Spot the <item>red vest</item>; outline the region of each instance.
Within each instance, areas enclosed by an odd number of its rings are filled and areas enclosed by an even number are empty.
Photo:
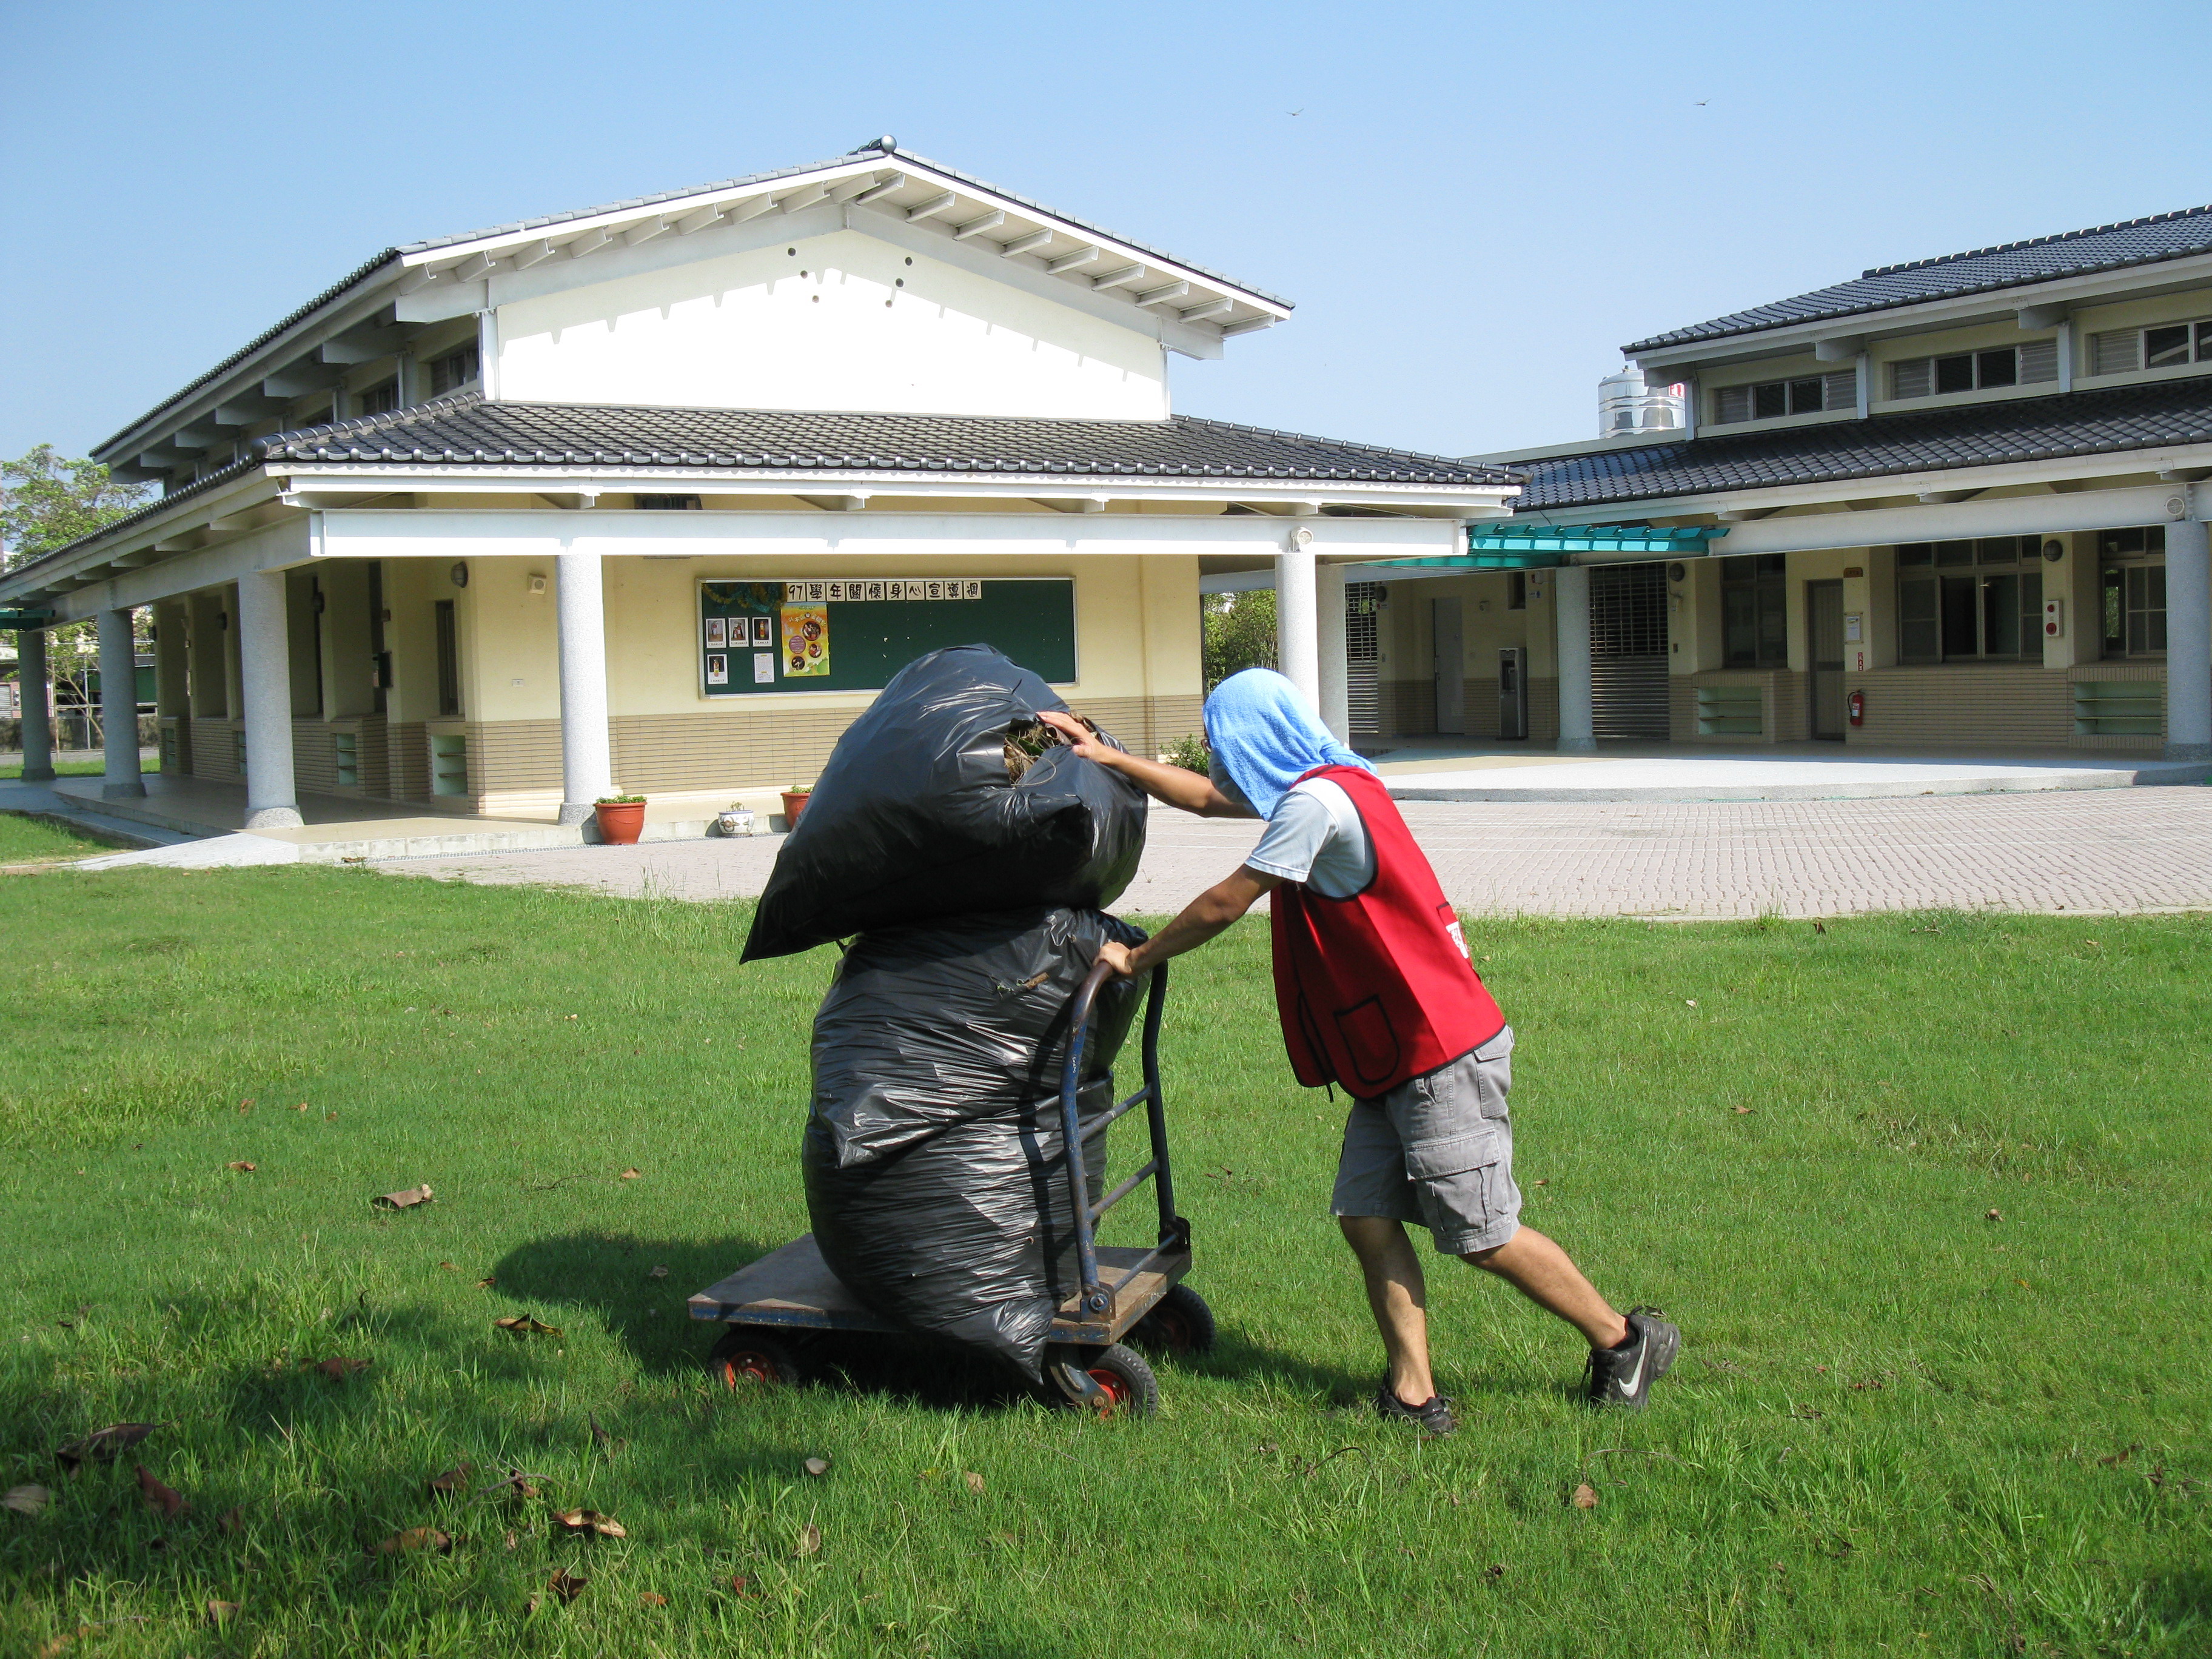
[[[1346,899],[1328,898],[1303,884],[1283,884],[1272,891],[1273,971],[1285,1039],[1297,1080],[1308,1087],[1338,1082],[1357,1098],[1370,1098],[1469,1053],[1501,1030],[1505,1018],[1472,967],[1458,920],[1381,779],[1359,767],[1323,766],[1301,778],[1324,778],[1343,787],[1359,813],[1375,855],[1376,875],[1364,890]]]

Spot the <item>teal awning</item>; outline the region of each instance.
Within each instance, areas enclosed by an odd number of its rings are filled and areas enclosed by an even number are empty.
[[[1498,520],[1470,526],[1467,555],[1377,561],[1382,565],[1473,570],[1542,568],[1561,565],[1568,555],[1608,554],[1644,554],[1655,557],[1693,557],[1706,555],[1710,543],[1729,533],[1727,526],[1668,527],[1601,526],[1547,526]]]

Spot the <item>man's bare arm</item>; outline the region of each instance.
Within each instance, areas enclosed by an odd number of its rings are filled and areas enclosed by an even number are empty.
[[[1042,711],[1038,717],[1067,738],[1079,757],[1121,772],[1156,799],[1200,817],[1255,817],[1249,808],[1224,795],[1207,777],[1182,768],[1136,757],[1098,741],[1079,721],[1056,711]]]
[[[1134,950],[1110,941],[1102,946],[1097,960],[1109,963],[1124,976],[1194,949],[1212,939],[1247,913],[1260,896],[1281,884],[1281,878],[1246,866],[1199,896],[1161,932]]]

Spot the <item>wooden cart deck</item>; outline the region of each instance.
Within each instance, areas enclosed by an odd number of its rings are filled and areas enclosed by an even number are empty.
[[[895,1334],[899,1328],[864,1307],[827,1267],[811,1233],[799,1237],[689,1298],[690,1316],[695,1320],[808,1330],[848,1331]],[[1085,1317],[1074,1294],[1063,1303],[1054,1324],[1051,1340],[1101,1346],[1116,1341],[1189,1271],[1188,1253],[1164,1257],[1133,1279],[1128,1270],[1151,1252],[1139,1248],[1100,1246],[1097,1250],[1101,1285],[1113,1298],[1109,1315]]]

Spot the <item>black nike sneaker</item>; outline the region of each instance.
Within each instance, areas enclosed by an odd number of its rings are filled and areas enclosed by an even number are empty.
[[[1398,1395],[1387,1379],[1380,1385],[1374,1403],[1378,1413],[1387,1419],[1418,1425],[1429,1437],[1441,1437],[1455,1432],[1459,1425],[1451,1411],[1449,1399],[1435,1394],[1419,1406],[1407,1405]]]
[[[1588,1400],[1593,1407],[1620,1407],[1632,1412],[1642,1410],[1647,1403],[1650,1386],[1670,1369],[1681,1346],[1679,1328],[1663,1320],[1656,1308],[1638,1306],[1625,1316],[1632,1340],[1619,1347],[1592,1351],[1588,1362]]]

